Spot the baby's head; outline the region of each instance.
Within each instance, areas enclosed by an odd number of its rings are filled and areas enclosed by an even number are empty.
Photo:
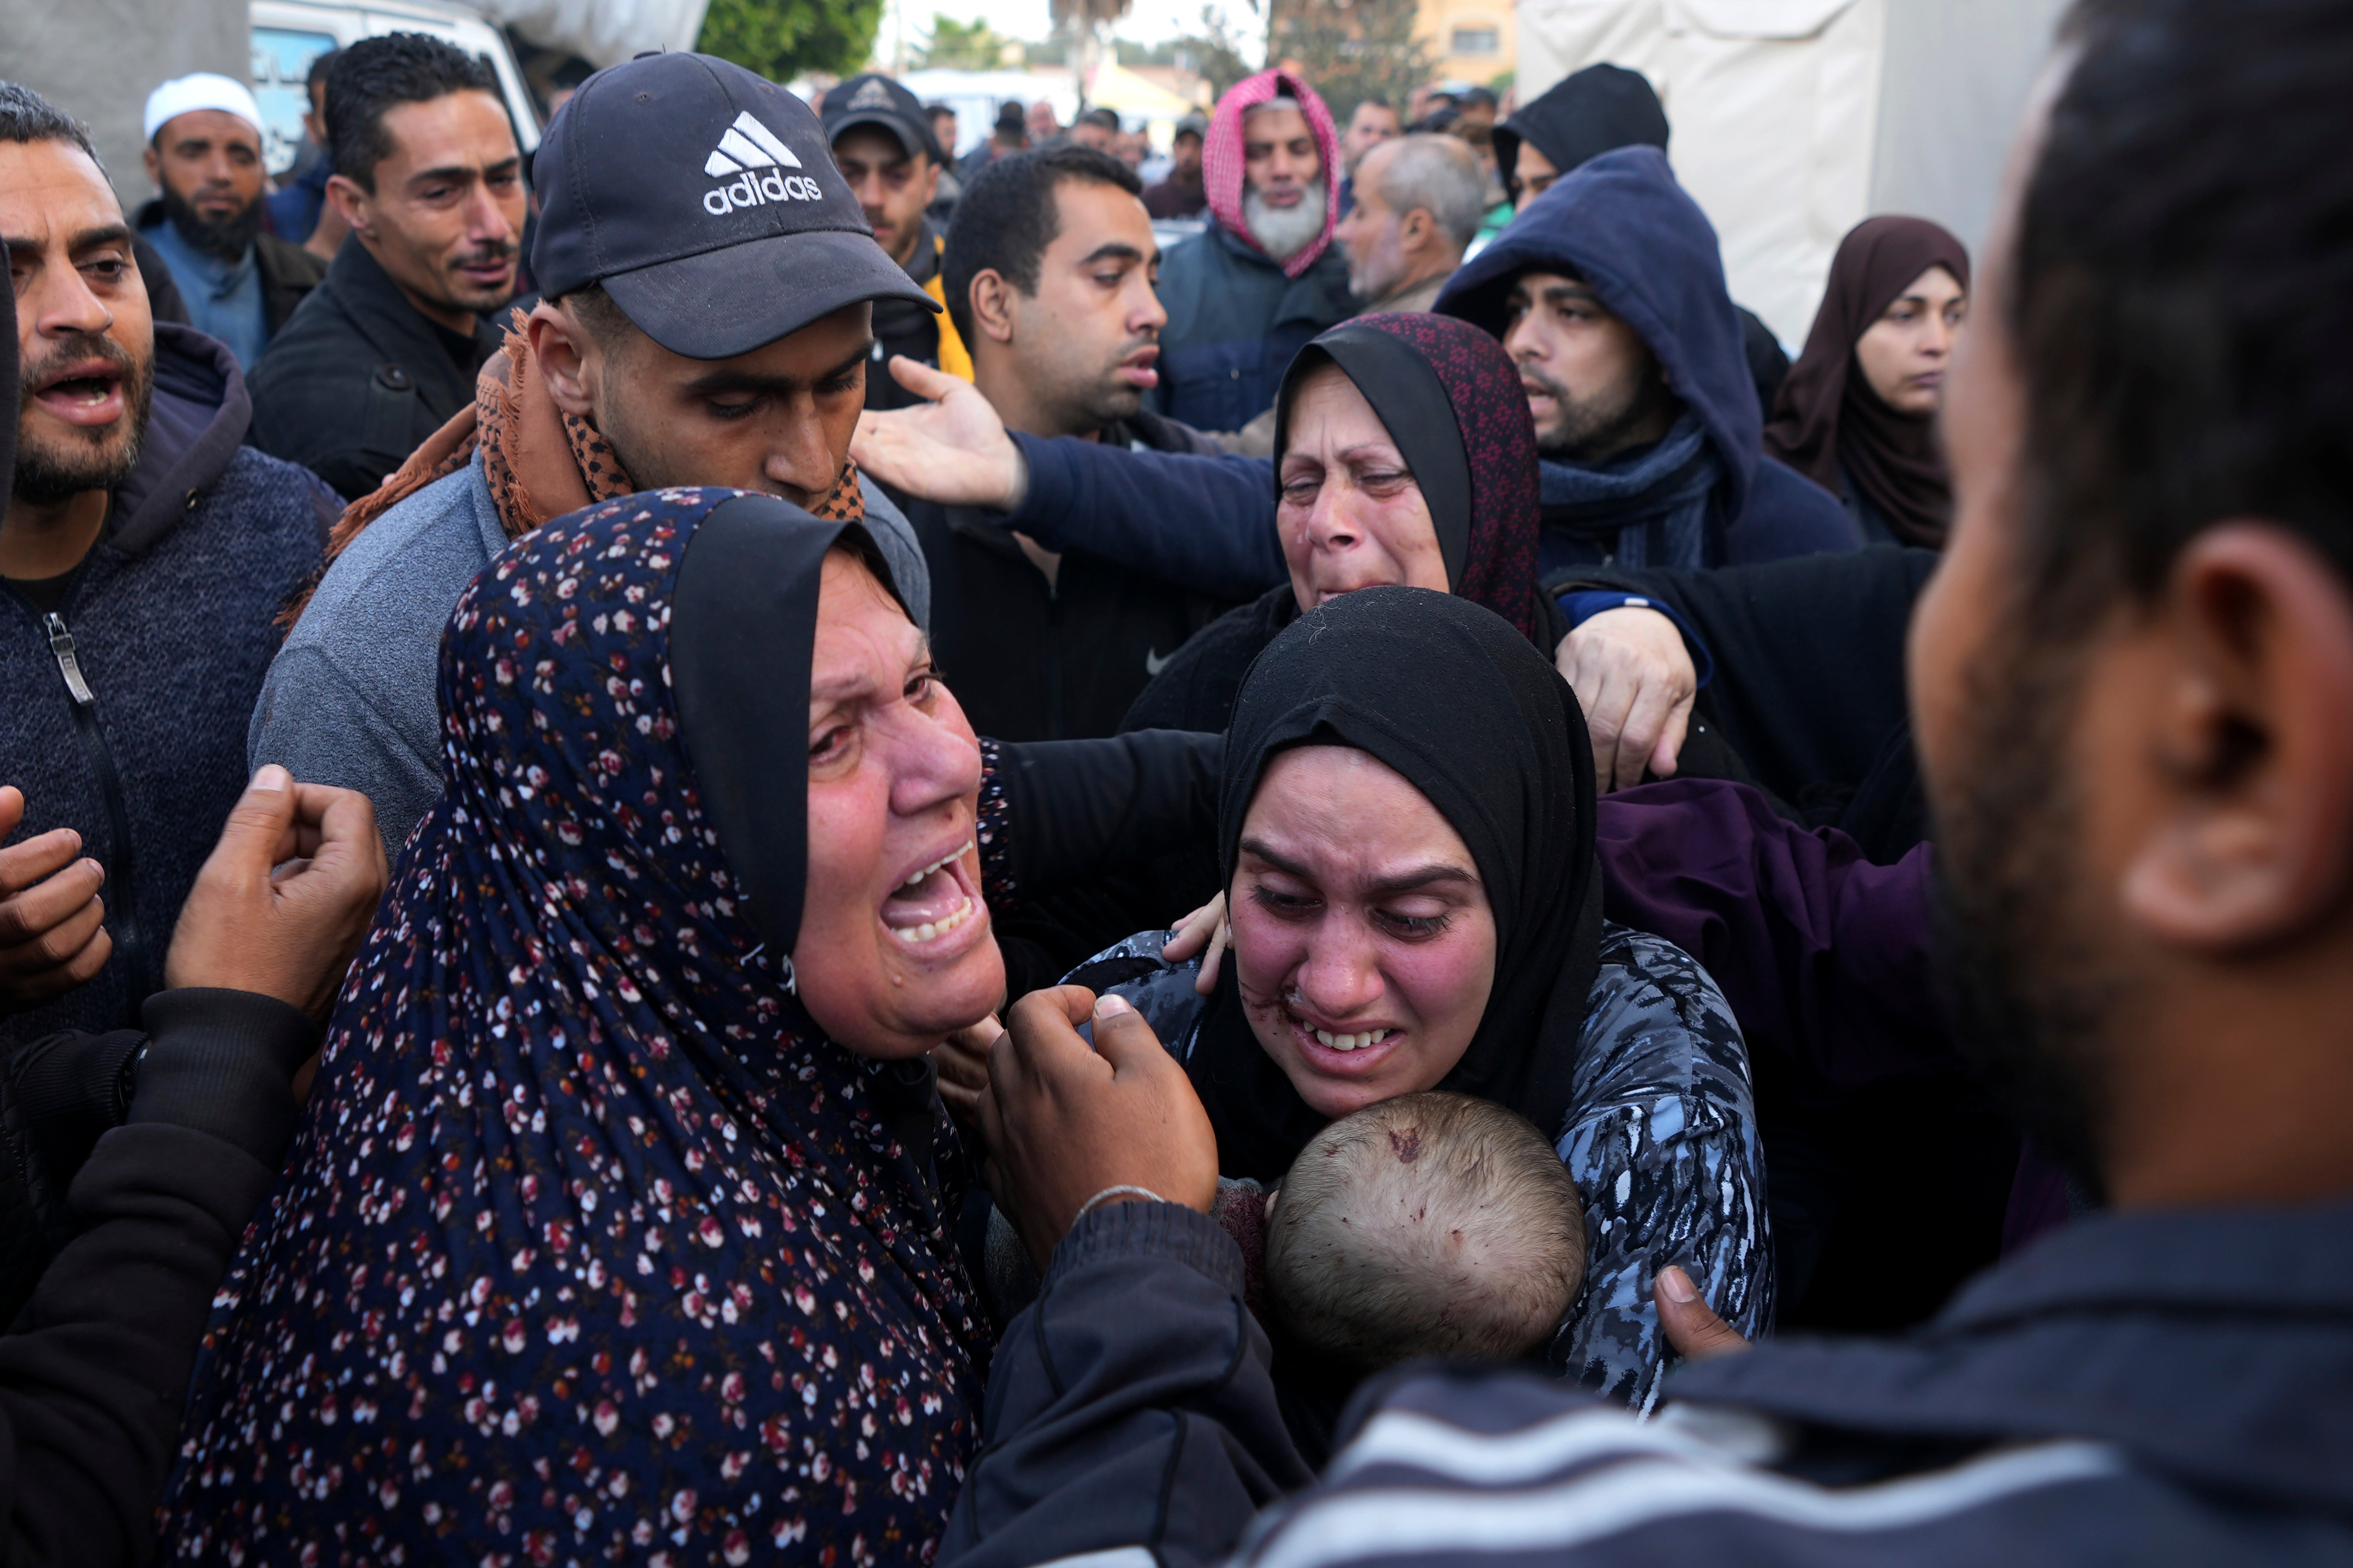
[[[1532,1124],[1502,1106],[1460,1094],[1424,1092],[1383,1101],[1333,1123],[1308,1144],[1287,1173],[1268,1213],[1265,1243],[1266,1284],[1284,1330],[1303,1347],[1367,1371],[1421,1356],[1509,1358],[1544,1343],[1573,1304],[1584,1274],[1586,1246],[1581,1200],[1561,1160]]]

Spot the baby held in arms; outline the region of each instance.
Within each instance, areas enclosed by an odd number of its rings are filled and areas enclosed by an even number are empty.
[[[1422,1092],[1382,1101],[1334,1122],[1307,1144],[1265,1204],[1263,1289],[1283,1338],[1334,1365],[1366,1373],[1419,1357],[1514,1358],[1542,1347],[1575,1302],[1583,1279],[1587,1253],[1582,1203],[1564,1163],[1532,1124],[1502,1105],[1455,1093]]]

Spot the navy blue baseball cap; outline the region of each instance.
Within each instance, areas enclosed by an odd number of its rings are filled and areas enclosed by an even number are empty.
[[[850,303],[888,299],[939,307],[881,250],[830,155],[829,142],[814,111],[785,89],[738,65],[698,53],[647,55],[591,75],[558,113],[533,157],[533,182],[543,204],[532,253],[532,275],[544,297],[555,298],[596,282],[638,328],[672,353],[702,361],[733,357],[780,339]]]

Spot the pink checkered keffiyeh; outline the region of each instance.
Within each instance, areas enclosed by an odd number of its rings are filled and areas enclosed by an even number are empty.
[[[1309,268],[1330,245],[1338,216],[1338,194],[1341,170],[1338,134],[1325,103],[1302,78],[1278,69],[1268,69],[1246,79],[1229,90],[1217,103],[1204,144],[1203,175],[1209,210],[1229,231],[1260,249],[1246,223],[1243,203],[1244,178],[1243,124],[1246,110],[1282,96],[1296,99],[1315,139],[1321,161],[1326,208],[1321,235],[1282,265],[1287,277],[1296,278]]]

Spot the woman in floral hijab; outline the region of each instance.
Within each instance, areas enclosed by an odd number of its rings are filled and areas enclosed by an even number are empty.
[[[223,1287],[167,1507],[166,1547],[185,1561],[744,1563],[755,1554],[843,1563],[927,1561],[969,1460],[987,1347],[949,1233],[964,1178],[923,1054],[927,1039],[994,1006],[1004,984],[979,881],[1002,861],[1001,798],[862,529],[736,491],[633,494],[565,517],[511,546],[464,595],[440,652],[446,791],[417,833],[343,994],[290,1167]]]

